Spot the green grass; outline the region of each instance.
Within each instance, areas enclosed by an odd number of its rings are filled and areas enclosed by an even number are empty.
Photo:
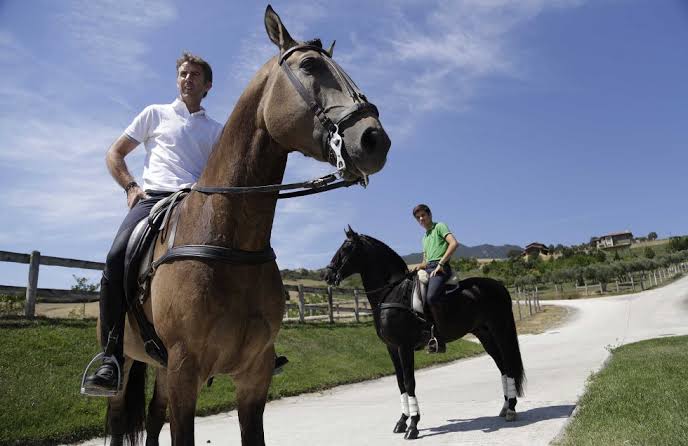
[[[688,336],[649,340],[624,346],[614,350],[612,358],[606,367],[591,379],[585,394],[580,400],[577,414],[567,428],[564,437],[555,444],[562,446],[606,445],[688,445],[688,417],[686,413],[688,406]]]
[[[53,444],[61,442],[72,442],[102,435],[106,402],[104,398],[90,398],[79,395],[79,386],[83,368],[98,350],[95,335],[95,322],[91,320],[56,320],[40,319],[29,321],[17,318],[0,320],[0,445],[29,444]],[[391,374],[393,369],[383,344],[376,336],[371,323],[345,325],[285,325],[280,332],[277,344],[278,353],[289,356],[290,362],[283,374],[273,380],[269,395],[271,399],[329,388],[339,384],[356,382]],[[235,408],[235,391],[231,380],[225,376],[219,376],[210,388],[203,388],[198,403],[198,415],[206,415]],[[447,355],[429,355],[421,353],[415,356],[418,368],[482,353],[482,347],[466,341],[459,341],[449,344]],[[149,373],[148,392],[150,397],[153,373]]]

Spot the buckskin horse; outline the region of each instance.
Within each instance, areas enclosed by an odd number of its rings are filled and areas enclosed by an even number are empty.
[[[427,322],[412,309],[413,283],[406,264],[400,256],[385,244],[369,236],[356,234],[350,227],[345,231],[347,237],[326,268],[325,280],[331,285],[338,285],[340,281],[355,273],[359,273],[372,309],[377,334],[386,345],[393,363],[401,396],[402,415],[394,427],[394,433],[405,433],[406,440],[418,438],[417,424],[421,418],[415,391],[414,362],[414,349],[426,340]],[[446,341],[452,341],[471,333],[477,337],[486,351],[493,359],[502,375],[504,402],[499,415],[510,421],[516,420],[517,396],[522,396],[525,377],[512,310],[512,301],[507,289],[498,281],[488,278],[468,278],[460,282],[458,287],[448,290],[442,301],[442,319],[435,321]],[[411,419],[408,427],[405,421]]]
[[[124,391],[109,399],[107,421],[113,444],[139,442],[145,424],[148,445],[157,444],[168,404],[172,444],[194,445],[194,416],[200,387],[214,375],[229,374],[235,383],[242,445],[264,445],[263,414],[274,363],[274,346],[285,308],[284,289],[270,241],[277,200],[289,152],[296,149],[306,156],[336,165],[346,185],[361,181],[383,168],[391,142],[379,122],[377,109],[332,58],[332,47],[324,50],[319,40],[295,42],[274,10],[268,5],[264,20],[268,36],[280,52],[261,67],[237,102],[199,180],[175,210],[176,232],[172,248],[158,240],[154,253],[154,268],[144,309],[167,350],[167,367],[157,367],[155,388],[146,419],[144,387],[146,365],[158,365],[146,352],[137,322],[129,313],[125,334]],[[338,187],[331,175],[305,185],[309,190],[290,193],[294,195]]]

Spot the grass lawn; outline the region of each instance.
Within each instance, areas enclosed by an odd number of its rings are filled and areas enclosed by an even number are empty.
[[[5,318],[0,321],[0,445],[33,444],[50,444],[75,441],[103,435],[105,399],[83,397],[78,393],[83,368],[98,350],[95,335],[95,320],[37,319],[33,321]],[[277,345],[278,353],[289,356],[290,362],[283,374],[273,380],[269,395],[270,399],[325,389],[341,384],[361,381],[394,373],[383,343],[376,337],[372,323],[331,326],[327,324],[291,325],[286,323],[280,332]],[[235,394],[233,385],[227,376],[216,378],[211,388],[203,388],[198,404],[198,415],[206,415],[235,408]],[[483,351],[481,346],[463,340],[449,344],[447,355],[416,354],[416,364],[421,367],[479,354]],[[151,387],[153,379],[149,379],[149,397],[152,392]]]
[[[601,445],[688,445],[688,360],[688,336],[655,339],[627,345],[614,350],[612,358],[606,367],[591,379],[584,395],[579,402],[578,413],[566,429],[564,435],[556,444],[560,446]]]

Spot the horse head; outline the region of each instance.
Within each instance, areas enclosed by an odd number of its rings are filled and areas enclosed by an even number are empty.
[[[379,120],[377,108],[370,102],[342,68],[332,58],[333,46],[324,50],[319,39],[301,43],[293,39],[274,10],[268,5],[265,14],[265,28],[270,39],[279,49],[278,63],[265,65],[271,71],[267,82],[265,95],[259,111],[270,134],[280,145],[290,150],[297,149],[307,156],[335,165],[346,179],[363,179],[366,183],[368,175],[375,173],[383,168],[391,142]]]
[[[330,285],[338,286],[342,280],[359,271],[360,266],[359,262],[362,251],[362,237],[354,231],[353,231],[349,225],[347,231],[345,229],[346,239],[334,255],[331,261],[327,267],[324,279]]]

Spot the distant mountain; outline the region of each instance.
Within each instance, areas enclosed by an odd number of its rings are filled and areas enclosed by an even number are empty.
[[[501,245],[497,246],[488,244],[479,245],[472,247],[460,244],[453,256],[455,258],[461,257],[468,258],[472,257],[481,258],[507,258],[508,251],[515,250],[523,251],[522,247],[515,245]],[[412,253],[402,257],[407,264],[416,264],[422,262],[422,253]]]

